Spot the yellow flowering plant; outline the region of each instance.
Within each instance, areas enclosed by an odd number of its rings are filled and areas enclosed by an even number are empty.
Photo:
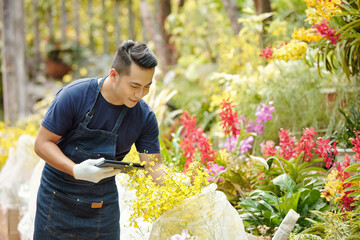
[[[308,21],[311,24],[315,24],[321,22],[325,17],[325,19],[330,20],[331,16],[338,14],[342,12],[339,6],[342,4],[342,0],[303,0],[306,2],[308,9],[307,8],[306,13],[307,19],[304,21]]]
[[[289,43],[281,44],[278,48],[274,49],[273,54],[273,59],[289,61],[294,61],[302,58],[302,57],[306,52],[307,48],[307,44],[304,42],[299,41],[295,40],[291,40]]]
[[[360,179],[359,174],[351,175],[349,170],[355,167],[359,166],[359,164],[354,164],[350,167],[350,157],[346,153],[346,158],[343,163],[339,163],[336,169],[332,169],[328,175],[325,184],[324,190],[321,194],[321,197],[325,198],[328,201],[340,205],[340,209],[343,211],[349,211],[353,210],[356,205],[358,205],[358,200],[360,200],[355,197],[360,195],[360,182],[357,180]]]
[[[183,175],[177,174],[166,167],[162,169],[166,174],[161,184],[156,184],[147,170],[134,170],[129,172],[130,180],[129,184],[131,189],[136,190],[136,200],[134,200],[130,203],[133,211],[130,217],[129,221],[134,227],[138,227],[136,220],[137,218],[142,217],[146,221],[152,223],[163,213],[180,203],[186,198],[199,194],[203,188],[209,184],[208,179],[210,176],[200,162],[195,161],[190,164],[188,171]],[[190,183],[186,184],[188,179],[190,179]]]
[[[38,128],[35,124],[31,122],[27,122],[13,126],[7,126],[4,122],[0,122],[0,169],[5,163],[8,157],[10,147],[11,148],[15,148],[19,137],[24,134],[30,135],[34,137],[36,136],[38,129]]]
[[[264,57],[268,60],[276,60],[294,61],[302,58],[305,54],[309,46],[314,46],[316,49],[324,44],[328,46],[328,44],[336,45],[339,40],[340,34],[337,34],[335,29],[331,26],[330,22],[333,18],[335,16],[342,14],[341,6],[343,1],[337,0],[303,0],[307,3],[307,8],[305,11],[306,17],[305,22],[309,23],[312,26],[306,30],[304,26],[298,29],[295,28],[292,34],[292,40],[288,43],[283,43],[279,46],[275,48],[271,46],[265,48],[259,56]],[[307,45],[311,43],[314,44]]]
[[[330,37],[327,37],[317,44],[318,53],[315,60],[318,62],[322,61],[327,69],[332,72],[338,70],[346,75],[350,81],[353,77],[358,76],[360,69],[359,49],[360,45],[359,36],[360,32],[358,27],[360,19],[360,5],[359,1],[336,1],[332,0],[327,3],[328,7],[328,11],[332,11],[330,19],[328,21],[328,25],[331,25],[333,30],[333,36],[337,41],[328,41]],[[338,4],[335,8],[335,4]]]
[[[298,29],[294,28],[294,30],[292,34],[292,38],[300,41],[311,42],[318,41],[322,39],[322,37],[315,32],[317,31],[313,28],[306,29],[303,27],[302,27]]]
[[[18,120],[14,125],[10,125],[9,123],[0,121],[0,169],[4,164],[7,160],[10,148],[16,148],[18,139],[21,135],[25,134],[29,135],[35,138],[38,131],[39,125],[49,106],[53,98],[52,94],[47,94],[45,98],[35,104],[33,108],[35,114],[32,114],[27,117],[23,119]]]

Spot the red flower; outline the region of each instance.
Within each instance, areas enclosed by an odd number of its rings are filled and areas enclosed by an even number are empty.
[[[260,145],[262,154],[263,152],[264,157],[274,156],[277,155],[277,149],[273,146],[275,146],[275,143],[272,141],[266,141],[265,145],[263,140],[262,144],[261,142]]]
[[[195,116],[193,117],[191,117],[190,113],[186,111],[184,111],[181,116],[181,123],[183,124],[185,131],[189,131],[189,132],[193,131],[196,127],[196,124],[197,120]]]
[[[237,116],[237,112],[235,110],[234,112],[234,107],[229,99],[225,100],[225,98],[221,103],[221,111],[219,115],[220,115],[221,119],[220,125],[221,125],[223,129],[225,134],[230,134],[231,132],[233,136],[236,137],[240,132],[239,124],[239,120]]]
[[[304,152],[304,160],[306,161],[310,161],[313,156],[312,151],[313,150],[316,143],[315,144],[314,138],[317,133],[314,130],[314,128],[307,128],[305,129],[304,130],[303,135],[300,139],[300,141],[295,144],[295,152],[298,152],[294,154],[296,157],[300,155],[303,150]]]
[[[280,156],[288,160],[292,157],[295,151],[294,148],[294,138],[290,138],[290,135],[288,130],[283,130],[285,129],[281,128],[279,133],[278,133],[280,140]]]
[[[356,153],[354,157],[354,161],[359,161],[360,163],[360,135],[359,137],[360,132],[358,130],[356,133],[356,137],[355,139],[351,138],[349,139],[354,146],[352,149],[355,153]]]
[[[215,151],[213,150],[209,140],[205,136],[202,129],[198,128],[196,125],[197,120],[195,116],[191,117],[187,111],[184,111],[181,117],[181,122],[184,127],[184,135],[180,142],[180,147],[184,153],[185,158],[185,168],[186,170],[194,159],[195,153],[198,148],[201,154],[201,161],[205,166],[209,162],[213,162],[215,158]]]
[[[329,143],[331,141],[328,139],[323,139],[320,137],[319,137],[317,142],[316,142],[318,146],[316,150],[315,149],[315,153],[319,154],[319,158],[320,157],[324,159],[322,160],[326,162],[326,168],[330,169],[329,168],[333,165],[333,160],[335,157],[335,155],[339,154],[336,148],[336,143],[335,141],[332,147]]]
[[[273,53],[272,46],[269,46],[267,47],[261,51],[263,52],[258,56],[263,57],[264,57],[268,60],[272,58],[273,57]]]
[[[354,190],[348,192],[341,198],[340,203],[343,207],[343,211],[351,211],[353,210],[355,206],[351,206],[351,204],[355,202],[354,198],[353,197],[349,197],[348,194],[352,192],[354,192]],[[345,189],[345,186],[344,187]]]
[[[335,45],[339,40],[340,34],[336,34],[336,30],[334,28],[330,27],[329,26],[329,22],[325,19],[324,18],[320,24],[316,24],[316,25],[312,27],[315,28],[321,36],[326,38],[327,39],[331,41],[331,43]]]

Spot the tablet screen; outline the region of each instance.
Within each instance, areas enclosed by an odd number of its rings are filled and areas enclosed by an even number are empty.
[[[124,162],[120,161],[112,160],[106,160],[106,159],[101,162],[95,165],[98,167],[112,167],[117,169],[121,169],[125,171],[126,172],[130,171],[135,168],[144,169],[144,165],[142,165],[139,163]]]

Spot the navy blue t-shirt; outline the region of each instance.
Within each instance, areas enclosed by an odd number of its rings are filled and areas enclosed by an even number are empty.
[[[63,143],[73,135],[78,126],[84,119],[86,114],[90,109],[95,100],[98,83],[97,78],[86,78],[77,80],[62,88],[57,94],[49,108],[41,124],[50,131],[62,137],[57,144],[59,145]],[[119,128],[116,151],[117,158],[121,159],[130,151],[131,147],[134,143],[139,153],[147,153],[151,154],[160,152],[158,136],[159,135],[158,124],[154,113],[144,100],[140,100],[133,108],[129,108]],[[122,109],[126,107],[125,105],[114,105],[106,101],[100,92],[98,99],[95,105],[95,112],[87,127],[91,129],[99,129],[107,131],[111,131],[115,125],[120,113]]]

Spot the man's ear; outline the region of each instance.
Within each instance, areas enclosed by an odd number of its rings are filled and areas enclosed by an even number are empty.
[[[117,71],[113,68],[111,68],[109,76],[110,76],[111,80],[116,80],[116,76],[118,75]]]

